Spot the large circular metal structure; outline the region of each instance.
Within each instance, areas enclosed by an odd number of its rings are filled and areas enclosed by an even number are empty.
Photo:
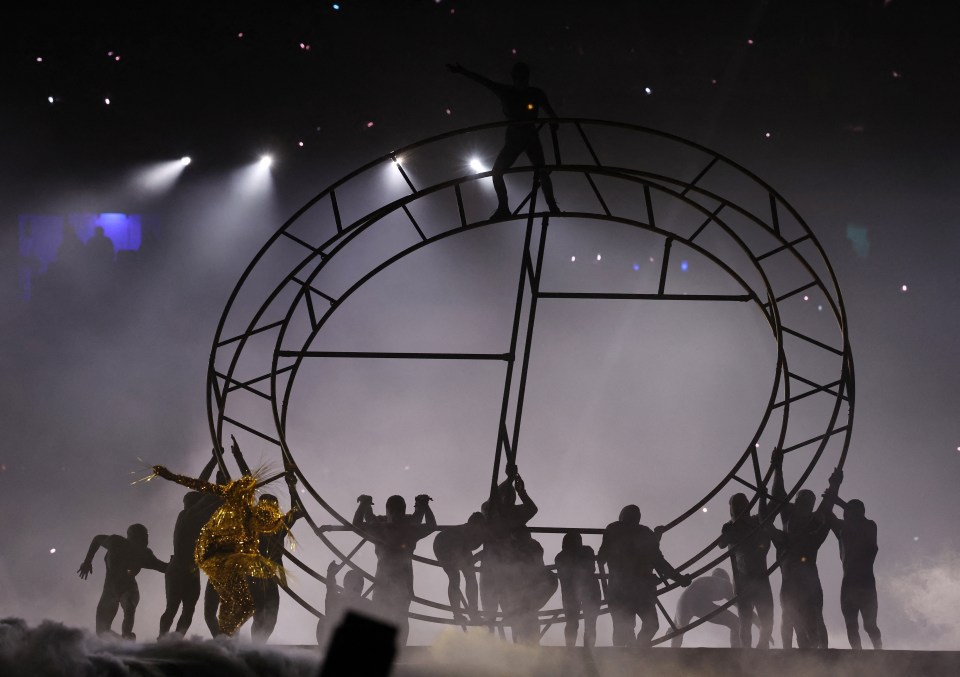
[[[817,467],[843,467],[853,423],[854,375],[844,307],[836,278],[820,244],[798,213],[775,190],[751,172],[718,153],[673,135],[624,123],[582,119],[554,119],[553,163],[548,166],[562,210],[551,213],[543,208],[534,167],[518,163],[506,172],[517,207],[509,219],[489,220],[494,198],[481,189],[492,173],[468,169],[460,160],[466,147],[494,147],[506,123],[483,125],[439,135],[387,154],[349,174],[315,196],[276,231],[244,271],[222,314],[211,353],[207,383],[209,428],[218,449],[234,434],[259,439],[283,466],[294,469],[300,482],[290,499],[301,503],[314,536],[336,557],[374,577],[354,560],[366,540],[358,533],[358,544],[348,551],[330,539],[335,531],[353,531],[350,520],[329,503],[300,466],[288,422],[294,384],[304,364],[311,360],[487,360],[504,365],[502,398],[491,457],[493,487],[517,456],[538,303],[584,302],[746,304],[762,317],[776,357],[759,420],[729,457],[730,469],[709,490],[663,525],[664,533],[680,528],[722,491],[746,491],[754,506],[765,494],[772,472],[761,459],[761,449],[780,448],[803,468],[788,494],[792,498]],[[407,256],[450,237],[506,224],[525,233],[518,259],[511,341],[498,352],[336,351],[315,349],[330,319],[360,289]],[[559,223],[575,228],[629,228],[660,243],[652,287],[629,291],[542,288],[541,275],[551,227]],[[678,250],[708,262],[735,290],[690,289],[675,280]],[[339,271],[335,286],[324,274],[342,258],[365,247],[363,235],[377,231],[405,232],[391,249],[378,245],[363,270]],[[693,577],[709,570],[729,556],[713,539],[676,567]],[[449,624],[456,622],[447,602],[416,597],[411,618]],[[667,625],[657,644],[707,621],[709,616],[679,628],[660,605]],[[565,620],[561,608],[541,611],[542,630]],[[292,564],[321,583],[325,578],[294,553],[287,553]],[[532,531],[601,533],[602,523],[593,528],[535,527]],[[287,592],[314,614],[321,615],[303,593],[288,587]],[[432,559],[416,556],[417,567],[436,565]],[[815,322],[808,321],[810,305],[819,306]],[[816,404],[798,416],[797,406]],[[661,584],[660,595],[677,586]]]

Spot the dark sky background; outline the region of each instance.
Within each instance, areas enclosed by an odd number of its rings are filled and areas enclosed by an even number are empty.
[[[857,373],[857,410],[843,494],[862,498],[880,530],[880,622],[889,648],[958,648],[960,599],[958,366],[960,171],[960,38],[945,3],[814,1],[637,2],[345,1],[338,3],[245,4],[241,7],[96,3],[95,7],[36,4],[5,17],[0,65],[0,340],[0,510],[0,613],[36,622],[48,617],[91,629],[104,565],[97,557],[92,581],[74,574],[93,535],[122,532],[131,521],[148,525],[155,553],[166,559],[181,492],[176,487],[129,483],[156,463],[195,473],[210,452],[205,399],[206,364],[221,310],[245,266],[275,229],[326,185],[369,160],[433,134],[500,119],[499,105],[488,93],[444,69],[451,60],[504,81],[514,60],[526,61],[560,115],[618,120],[671,132],[717,150],[761,176],[798,209],[822,244],[844,294]],[[625,503],[637,502],[651,525],[668,520],[716,482],[709,448],[750,440],[766,381],[753,379],[749,366],[770,359],[748,323],[684,323],[685,341],[677,343],[670,317],[644,339],[674,352],[636,357],[637,380],[617,378],[624,346],[635,342],[636,318],[578,314],[569,324],[547,317],[545,374],[532,417],[531,457],[522,468],[545,525],[605,526]],[[416,372],[393,369],[307,373],[292,416],[301,446],[314,448],[304,468],[350,512],[356,495],[431,494],[441,523],[461,522],[482,498],[490,457],[458,461],[496,416],[498,382],[480,369],[452,380],[429,365]],[[343,350],[403,328],[404,312],[390,312],[393,295],[410,299],[410,317],[433,318],[456,340],[502,339],[484,320],[498,308],[468,301],[513,294],[493,239],[474,238],[445,250],[456,264],[430,258],[442,285],[469,292],[434,297],[410,267],[359,300],[332,329]],[[17,219],[24,214],[63,215],[77,212],[142,214],[158,236],[131,266],[97,280],[76,273],[62,293],[20,298]],[[820,554],[831,646],[846,646],[839,610],[839,561],[832,536]],[[145,571],[137,631],[152,638],[162,606],[162,577]],[[194,159],[170,190],[152,191],[136,179],[144,168],[184,155]],[[308,615],[286,598],[274,642],[307,643],[313,639]],[[709,543],[725,519],[722,500],[689,528],[693,544]],[[725,401],[722,379],[697,381],[670,371],[692,363],[740,377]],[[254,187],[239,175],[265,151],[275,156],[269,182]],[[490,165],[499,140],[486,136],[489,144],[445,160],[454,174],[474,151]],[[616,239],[587,239],[567,251],[589,257]],[[687,643],[723,645],[725,634],[702,627]],[[329,560],[303,531],[302,546],[321,572]],[[639,398],[651,407],[639,428],[625,402]],[[418,594],[443,596],[435,580],[417,580]],[[598,348],[601,359],[569,360],[563,353]],[[658,483],[670,487],[682,506],[649,493]],[[254,462],[272,459],[252,440],[243,445]],[[319,605],[323,588],[301,579],[305,595]],[[429,643],[433,628],[414,627],[412,641]],[[680,559],[679,533],[664,551]],[[828,467],[813,478],[819,492]],[[544,539],[549,562],[557,545]]]

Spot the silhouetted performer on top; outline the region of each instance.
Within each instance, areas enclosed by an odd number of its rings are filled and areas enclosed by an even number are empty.
[[[882,637],[876,621],[878,609],[876,582],[874,574],[874,563],[878,551],[876,523],[865,516],[865,506],[858,498],[846,502],[842,518],[838,518],[831,512],[826,513],[829,526],[838,540],[843,571],[841,587],[841,607],[851,648],[862,649],[859,627],[859,615],[863,616],[864,628],[869,636],[874,649],[882,649]],[[839,475],[838,482],[842,479],[842,471],[835,471]]]
[[[752,621],[755,613],[759,623],[760,633],[757,648],[769,648],[772,638],[774,602],[768,574],[767,555],[771,546],[770,528],[761,522],[769,516],[766,498],[761,498],[759,516],[750,515],[749,500],[745,494],[737,493],[730,498],[729,505],[731,520],[723,525],[718,546],[729,548],[733,580],[733,586],[737,596],[736,604],[739,621],[738,646],[752,648]]]
[[[693,618],[702,618],[716,611],[720,606],[715,602],[726,602],[734,596],[734,587],[727,572],[721,568],[716,568],[710,575],[697,578],[682,592],[678,601],[675,617],[675,624],[679,627],[686,626]],[[727,627],[730,633],[730,648],[741,648],[741,621],[728,609],[724,609],[710,619],[709,622]],[[678,648],[682,646],[683,634],[678,634],[671,639],[671,647]],[[758,621],[750,610],[748,620],[752,617],[753,623]]]
[[[498,83],[463,67],[459,63],[446,65],[451,72],[463,75],[491,90],[500,100],[504,114],[508,121],[523,123],[512,125],[506,128],[505,142],[494,163],[492,177],[498,200],[498,206],[491,219],[507,218],[511,214],[508,204],[507,191],[503,176],[504,171],[511,167],[522,152],[526,154],[534,168],[550,211],[555,213],[559,211],[553,192],[552,182],[548,172],[542,171],[545,164],[543,149],[539,139],[536,121],[542,107],[550,117],[557,117],[544,92],[529,85],[530,69],[525,63],[518,62],[512,68],[512,84]],[[552,122],[552,128],[556,129],[556,124]]]
[[[266,643],[275,628],[278,617],[280,598],[278,577],[269,578],[253,578],[250,582],[255,608],[250,635],[254,641]],[[285,528],[273,533],[260,536],[259,550],[262,555],[276,564],[278,570],[282,570],[282,561],[284,550],[284,541],[286,534],[302,515],[301,509],[296,509],[287,514]],[[279,501],[274,494],[262,494],[258,502],[270,504],[274,509],[279,510]],[[295,476],[290,474],[291,484],[295,483]]]
[[[464,618],[459,609],[465,609],[471,620],[478,621],[478,585],[475,565],[480,556],[473,554],[482,546],[485,536],[486,521],[482,513],[474,512],[465,524],[452,526],[442,530],[434,537],[433,550],[438,562],[448,577],[448,599],[452,608],[455,622],[462,623]],[[461,573],[464,581],[464,592],[460,588]]]
[[[568,532],[563,537],[561,551],[556,555],[555,562],[561,593],[562,605],[566,619],[564,634],[566,646],[575,647],[579,628],[579,616],[581,611],[584,619],[583,646],[589,648],[594,647],[596,642],[596,623],[601,604],[601,593],[599,581],[596,574],[596,556],[592,547],[583,544],[580,532]]]
[[[78,570],[80,578],[86,579],[93,570],[92,559],[101,546],[106,550],[104,587],[96,611],[96,633],[102,636],[117,636],[110,628],[119,608],[123,609],[123,616],[120,636],[125,639],[136,639],[133,629],[136,610],[140,597],[136,577],[140,570],[145,568],[163,572],[167,571],[167,563],[158,559],[148,547],[148,531],[143,524],[134,524],[128,527],[126,537],[118,535],[97,535],[92,541],[85,558]]]
[[[365,494],[357,498],[359,505],[352,524],[371,537],[375,544],[375,552],[378,559],[373,592],[373,601],[381,614],[397,626],[397,641],[401,646],[405,645],[409,629],[408,610],[414,594],[412,559],[417,542],[432,533],[437,524],[429,503],[432,499],[424,493],[416,497],[414,512],[410,515],[406,515],[406,504],[402,496],[394,495],[386,500],[386,515],[381,517],[374,515],[372,498]]]
[[[774,538],[780,541],[785,552],[781,563],[782,581],[781,600],[785,616],[792,616],[798,648],[828,648],[828,639],[823,616],[823,593],[817,565],[817,555],[830,530],[827,516],[836,494],[841,476],[836,472],[831,475],[827,492],[819,507],[815,511],[816,497],[812,491],[806,489],[798,491],[793,503],[787,502],[783,476],[783,451],[775,449],[772,456],[772,463],[775,471],[774,476],[773,498],[780,502],[780,513],[783,530],[773,530]]]
[[[345,615],[349,612],[360,613],[372,617],[376,617],[376,611],[371,601],[363,596],[364,578],[362,573],[355,569],[350,569],[344,574],[342,590],[337,584],[336,575],[345,563],[338,564],[331,560],[326,573],[326,591],[324,613],[324,617],[318,619],[316,634],[318,646],[325,647],[329,639],[333,629],[337,627]]]
[[[690,585],[690,577],[680,573],[666,561],[660,549],[660,534],[640,524],[641,512],[637,505],[627,505],[620,511],[619,519],[606,527],[597,557],[599,562],[609,566],[609,582],[607,590],[607,599],[613,623],[613,645],[618,646],[627,646],[636,642],[636,646],[647,647],[660,626],[656,610],[658,575],[663,579],[670,577],[683,586]],[[641,620],[641,630],[634,636],[637,615]]]
[[[173,552],[165,576],[166,606],[160,620],[159,634],[161,638],[169,632],[178,609],[182,606],[181,614],[176,627],[176,633],[182,636],[189,630],[200,593],[200,572],[194,560],[194,550],[201,530],[220,503],[219,499],[211,501],[212,496],[196,491],[190,491],[183,496],[183,507],[176,520],[173,538]],[[201,472],[200,479],[207,482],[217,463],[215,454]]]
[[[544,567],[543,548],[531,535],[526,525],[539,510],[530,497],[515,465],[509,464],[506,471],[507,479],[496,488],[494,502],[486,502],[483,509],[488,525],[484,544],[480,582],[480,598],[488,625],[492,628],[498,610],[502,609],[504,624],[510,627],[513,641],[517,643],[534,644],[539,643],[539,630],[538,611],[556,590],[557,584],[556,576]]]

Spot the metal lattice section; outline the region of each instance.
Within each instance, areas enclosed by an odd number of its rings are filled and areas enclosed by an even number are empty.
[[[506,173],[511,181],[532,179],[532,189],[509,218],[525,227],[510,344],[495,353],[322,351],[311,348],[331,317],[363,285],[405,257],[436,242],[503,222],[486,218],[494,203],[476,189],[492,172],[474,173],[450,164],[451,148],[462,148],[465,140],[492,147],[496,142],[492,135],[511,123],[483,125],[440,135],[387,154],[353,172],[315,196],[274,233],[243,273],[221,317],[210,358],[207,393],[210,432],[218,449],[234,431],[266,441],[286,467],[293,468],[313,507],[292,490],[290,500],[300,502],[312,531],[331,553],[375,580],[353,560],[368,541],[358,532],[356,546],[346,552],[329,538],[332,531],[353,531],[350,521],[329,504],[297,466],[297,451],[288,442],[287,418],[294,382],[304,361],[317,359],[490,360],[504,365],[504,386],[491,483],[495,487],[504,465],[516,461],[538,304],[575,299],[616,299],[631,303],[700,302],[748,304],[760,313],[775,343],[777,357],[763,415],[723,478],[706,494],[663,526],[666,532],[678,528],[724,489],[748,492],[752,507],[764,496],[773,471],[764,471],[757,448],[762,437],[806,464],[789,497],[802,487],[823,455],[830,456],[834,467],[843,467],[853,423],[854,375],[845,311],[836,278],[820,244],[798,213],[771,186],[721,154],[670,134],[628,124],[588,119],[553,119],[554,162],[546,167],[555,181],[578,182],[587,198],[568,202],[558,187],[562,211],[553,214],[538,207],[538,180],[532,166],[517,164]],[[541,277],[551,223],[566,219],[633,227],[663,240],[657,289],[641,294],[541,288]],[[408,228],[411,239],[335,290],[324,287],[321,274],[364,233],[377,227]],[[709,260],[740,288],[737,294],[671,293],[671,250],[680,245]],[[786,300],[815,292],[832,320],[829,334],[806,331],[784,309]],[[816,397],[825,413],[815,433],[798,436],[790,428],[792,407]],[[676,568],[694,577],[708,571],[729,557],[716,539]],[[449,604],[417,597],[413,601],[430,612],[410,612],[410,618],[454,625]],[[710,620],[710,615],[679,628],[660,604],[668,630],[654,641],[659,643]],[[540,611],[543,631],[565,619],[561,608]],[[291,552],[287,559],[306,575],[325,583],[325,578]],[[424,218],[420,204],[445,204],[445,218]],[[682,208],[687,217],[681,221],[663,218],[665,210]],[[290,595],[313,614],[322,614],[293,589]],[[248,346],[266,340],[272,347],[268,356]],[[399,178],[392,190],[383,189],[385,172]],[[566,533],[564,527],[535,527],[533,532]],[[432,559],[416,556],[419,566],[437,565]],[[574,530],[598,535],[600,528]],[[660,595],[677,586],[661,584]],[[726,260],[735,249],[737,262]],[[250,417],[251,406],[261,413]]]

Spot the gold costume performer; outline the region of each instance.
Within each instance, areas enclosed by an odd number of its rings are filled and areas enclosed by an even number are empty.
[[[282,583],[286,583],[282,567],[259,553],[259,541],[261,534],[270,534],[287,529],[295,510],[285,515],[272,503],[255,501],[256,478],[248,474],[222,485],[172,473],[163,466],[153,466],[156,475],[194,490],[216,495],[223,499],[223,503],[203,527],[195,547],[194,558],[197,565],[208,577],[221,599],[218,617],[221,632],[231,636],[253,615],[255,608],[247,578],[276,578]]]

